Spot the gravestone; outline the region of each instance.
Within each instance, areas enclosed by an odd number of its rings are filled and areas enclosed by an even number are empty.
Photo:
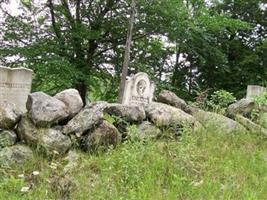
[[[249,99],[253,98],[254,96],[258,96],[267,91],[265,87],[260,86],[256,85],[248,85],[247,88],[247,93],[246,98]]]
[[[123,101],[122,104],[133,105],[145,105],[151,103],[152,101],[155,88],[155,86],[153,82],[151,81],[146,73],[141,72],[136,74],[135,75],[126,81],[125,89],[123,97]]]
[[[29,94],[31,90],[32,78],[32,74],[33,74],[32,70],[31,70],[24,68],[9,68],[0,66],[0,100],[5,100],[9,102],[14,103],[20,111],[25,112],[26,110],[26,102]]]

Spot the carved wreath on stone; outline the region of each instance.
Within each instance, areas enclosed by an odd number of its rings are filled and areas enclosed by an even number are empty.
[[[147,84],[145,80],[140,80],[137,84],[137,93],[141,96],[143,96],[147,86]]]

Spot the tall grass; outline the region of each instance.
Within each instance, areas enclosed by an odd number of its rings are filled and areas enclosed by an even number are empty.
[[[63,158],[49,161],[37,155],[35,160],[21,167],[0,168],[0,199],[63,199],[108,199],[124,199],[130,200],[149,199],[153,200],[180,199],[267,199],[267,141],[260,135],[247,134],[241,133],[233,135],[215,132],[210,130],[196,134],[183,134],[179,140],[162,139],[144,142],[132,141],[125,142],[115,149],[93,155],[79,152],[80,158],[77,165],[68,176],[62,176],[62,169],[66,163]],[[29,191],[24,193],[19,190],[28,183],[32,182],[32,187]],[[29,174],[35,170],[40,171],[40,175],[32,180]],[[64,189],[61,185],[66,178],[72,183]],[[26,178],[22,179],[17,176],[24,173]],[[64,192],[69,193],[64,196]]]

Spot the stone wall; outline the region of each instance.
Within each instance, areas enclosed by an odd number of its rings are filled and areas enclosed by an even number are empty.
[[[159,96],[159,102],[152,102],[146,105],[131,105],[111,103],[102,101],[96,102],[92,102],[84,106],[81,98],[77,90],[73,89],[68,89],[57,94],[53,97],[41,92],[29,94],[27,100],[27,112],[23,114],[16,107],[13,103],[4,100],[0,100],[0,165],[14,163],[23,163],[23,160],[32,158],[32,150],[37,150],[48,156],[56,154],[63,155],[73,148],[80,148],[86,152],[90,152],[98,150],[99,148],[104,149],[111,145],[115,146],[129,138],[128,126],[136,126],[137,133],[136,137],[142,140],[161,137],[161,133],[167,129],[172,131],[177,135],[183,134],[186,127],[186,133],[202,131],[210,125],[216,128],[216,132],[228,133],[245,132],[250,129],[247,124],[242,120],[243,125],[233,119],[227,117],[216,113],[208,112],[190,106],[183,100],[170,91],[162,91]],[[232,112],[233,116],[243,112]],[[234,106],[235,110],[240,111],[236,108],[239,104]],[[244,107],[244,103],[240,104]]]

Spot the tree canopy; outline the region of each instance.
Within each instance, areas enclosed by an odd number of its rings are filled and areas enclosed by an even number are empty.
[[[140,71],[147,72],[156,83],[158,90],[163,88],[172,90],[183,97],[189,99],[194,98],[198,91],[224,89],[234,93],[239,97],[243,96],[247,84],[266,84],[267,70],[267,63],[266,59],[267,51],[267,20],[266,3],[262,0],[253,0],[249,1],[235,0],[212,1],[196,0],[137,0],[136,17],[133,36],[130,63],[128,75]],[[73,87],[77,88],[84,98],[109,100],[116,101],[118,92],[128,25],[131,1],[125,0],[42,0],[36,1],[20,0],[20,15],[15,15],[8,11],[7,6],[9,2],[1,2],[1,9],[2,19],[0,23],[0,63],[6,66],[14,67],[23,66],[33,69],[35,73],[33,85],[33,90],[42,90],[52,94],[64,88]]]

